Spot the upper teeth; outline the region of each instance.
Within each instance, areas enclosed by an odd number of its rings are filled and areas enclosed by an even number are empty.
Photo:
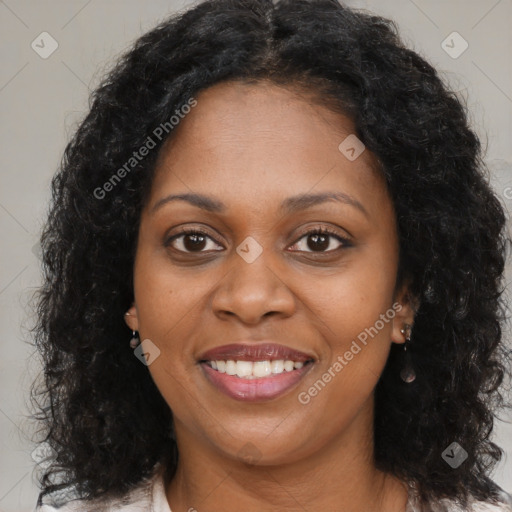
[[[219,360],[213,361],[207,361],[211,367],[221,373],[225,373],[229,375],[237,375],[238,377],[251,379],[251,378],[265,377],[272,374],[279,374],[285,371],[292,371],[303,366],[303,362],[296,362],[289,360],[256,361],[256,362],[249,361]]]

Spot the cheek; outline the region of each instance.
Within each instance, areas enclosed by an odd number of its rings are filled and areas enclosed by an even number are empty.
[[[325,374],[328,390],[322,392],[318,405],[328,407],[330,400],[341,405],[351,403],[356,406],[366,399],[371,393],[385,365],[391,344],[391,335],[395,311],[392,306],[396,273],[396,257],[391,247],[382,246],[387,250],[366,250],[354,256],[342,271],[322,281],[321,293],[313,293],[314,283],[309,283],[311,289],[309,307],[319,318],[326,349],[320,377]]]
[[[142,248],[137,255],[134,271],[134,288],[141,335],[152,338],[161,343],[172,337],[172,333],[178,330],[183,323],[191,322],[198,313],[200,306],[200,297],[204,295],[204,286],[200,284],[203,280],[188,269],[176,270],[164,256],[160,254],[161,250],[154,251]],[[177,344],[173,343],[173,347]]]
[[[321,280],[320,287],[318,281],[313,281],[305,288],[310,291],[304,293],[311,308],[332,330],[331,336],[338,336],[345,340],[354,338],[363,330],[373,325],[379,318],[383,314],[391,308],[394,291],[395,271],[392,258],[388,256],[387,264],[381,262],[380,266],[371,260],[367,262],[357,256],[353,262],[336,275],[332,275]],[[390,330],[389,323],[385,330]]]
[[[160,254],[157,258],[150,250],[142,248],[137,255],[134,271],[134,288],[138,314],[140,339],[150,339],[160,350],[159,356],[147,367],[152,378],[163,397],[173,412],[184,418],[189,416],[190,396],[182,391],[191,387],[190,380],[194,379],[196,369],[192,355],[192,335],[197,328],[201,303],[200,299],[204,292],[203,287],[199,285],[200,280],[191,279],[186,270],[178,272],[172,270],[172,266]]]
[[[363,274],[355,271],[351,274],[332,278],[317,299],[314,306],[321,320],[318,324],[325,342],[325,351],[317,372],[296,391],[298,400],[315,420],[311,421],[311,433],[319,444],[346,427],[364,406],[371,410],[370,399],[387,360],[391,343],[391,328],[395,310],[391,307],[393,288],[386,276],[374,275],[370,281],[364,278]],[[386,320],[381,320],[383,314]]]

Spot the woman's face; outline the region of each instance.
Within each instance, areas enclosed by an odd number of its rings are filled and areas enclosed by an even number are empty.
[[[392,202],[373,155],[356,144],[353,122],[273,84],[222,83],[202,92],[160,154],[149,200],[142,213],[134,269],[134,302],[126,323],[138,332],[149,357],[148,370],[174,414],[178,442],[189,437],[204,451],[263,463],[278,464],[310,455],[350,435],[371,436],[373,391],[387,358],[391,342],[403,343],[402,325],[412,320],[411,308],[402,301],[404,290],[395,290],[398,258],[398,240]],[[203,208],[197,200],[161,200],[184,193],[203,196]],[[337,199],[297,199],[298,196],[337,194]],[[205,360],[236,361],[212,368]],[[203,231],[198,236],[181,234],[180,229]],[[317,229],[329,230],[334,234],[317,234]],[[262,363],[266,360],[300,363]]]

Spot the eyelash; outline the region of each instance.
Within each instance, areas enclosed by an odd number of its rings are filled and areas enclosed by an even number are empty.
[[[296,245],[301,240],[305,237],[315,234],[322,235],[328,235],[333,237],[343,244],[336,249],[328,251],[298,251],[301,252],[306,252],[310,254],[322,255],[323,254],[330,254],[344,247],[348,247],[352,245],[349,239],[341,236],[335,231],[325,227],[319,227],[303,233],[292,245]],[[181,237],[189,235],[200,235],[209,238],[219,245],[208,233],[200,228],[181,228],[179,233],[174,235],[167,240],[164,245],[167,247],[170,246],[173,241]],[[188,251],[176,250],[179,252],[185,254],[190,254],[208,252],[206,251]]]

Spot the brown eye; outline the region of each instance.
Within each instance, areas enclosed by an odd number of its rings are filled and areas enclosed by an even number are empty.
[[[338,234],[327,229],[315,229],[304,234],[294,245],[299,247],[299,250],[306,252],[315,252],[319,253],[328,252],[333,252],[342,247],[349,246],[351,245],[349,240],[343,237]],[[306,239],[306,242],[301,244],[301,240]],[[340,244],[336,247],[336,241]],[[333,239],[335,240],[333,244]]]
[[[192,229],[188,230],[184,229],[180,234],[172,236],[165,244],[167,246],[171,245],[175,249],[181,252],[189,253],[198,252],[207,252],[203,249],[208,248],[208,242],[211,241],[216,245],[214,240],[209,235],[202,231],[197,229]],[[209,250],[217,250],[215,248]]]

